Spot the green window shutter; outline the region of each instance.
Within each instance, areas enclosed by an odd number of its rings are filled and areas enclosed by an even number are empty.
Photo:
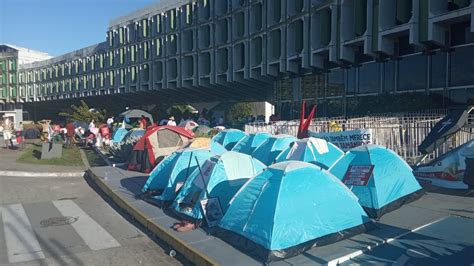
[[[397,7],[396,14],[396,24],[398,25],[407,23],[410,19],[412,15],[411,13],[412,9],[412,0],[396,0],[397,2],[396,9]]]

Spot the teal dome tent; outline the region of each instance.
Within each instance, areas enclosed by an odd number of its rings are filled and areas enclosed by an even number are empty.
[[[248,135],[244,132],[240,130],[236,129],[227,129],[220,132],[211,139],[210,144],[210,150],[216,154],[221,154],[227,151],[230,151],[237,143]]]
[[[224,212],[226,211],[229,201],[247,180],[265,168],[262,163],[248,155],[241,153],[231,151],[209,158],[201,167],[202,174],[197,168],[188,179],[174,201],[171,207],[178,215],[193,220],[200,220],[203,218],[200,206],[200,200],[208,198],[206,193],[209,193],[209,197],[217,197]]]
[[[291,160],[308,162],[319,166],[325,169],[327,169],[331,166],[340,158],[344,155],[343,151],[333,144],[323,139],[320,139],[311,137],[309,138],[303,139],[293,142],[290,147],[283,151],[276,159],[277,162],[279,162]]]
[[[208,149],[188,148],[187,149],[179,150],[167,157],[156,166],[150,174],[149,177],[141,191],[145,193],[149,192],[154,199],[165,202],[172,201],[176,196],[177,184],[186,181],[186,177],[189,177],[197,167],[196,159],[201,164],[211,157],[211,153]]]
[[[309,163],[293,161],[288,161],[271,165],[265,170],[248,181],[233,198],[227,211],[219,224],[218,236],[244,252],[265,262],[283,259],[297,255],[313,247],[331,243],[365,231],[370,220],[357,201],[357,197],[329,172]]]
[[[381,146],[373,145],[364,145],[352,149],[329,169],[329,171],[349,186],[354,193],[359,199],[361,205],[372,218],[379,218],[386,213],[398,208],[406,203],[417,199],[423,194],[422,189],[412,172],[411,167],[400,157],[393,151]],[[356,176],[365,172],[368,177],[368,181],[366,185],[351,185],[347,178],[352,175]]]
[[[270,137],[255,149],[251,156],[259,160],[267,166],[273,164],[280,153],[290,147],[291,143],[297,140],[295,137],[287,135],[276,135]]]
[[[259,133],[254,133],[247,136],[241,140],[236,144],[232,150],[233,151],[235,151],[251,155],[254,150],[261,144],[270,137],[273,136],[269,133],[265,132],[257,132]]]

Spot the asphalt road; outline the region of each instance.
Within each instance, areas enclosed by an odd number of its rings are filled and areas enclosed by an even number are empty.
[[[169,249],[166,245],[150,239],[138,226],[113,208],[82,178],[36,178],[8,177],[0,176],[0,265],[156,265],[173,265],[188,264],[183,260],[168,256]]]

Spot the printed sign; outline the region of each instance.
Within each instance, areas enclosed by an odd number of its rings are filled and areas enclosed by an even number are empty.
[[[205,199],[200,201],[202,211],[207,223],[208,227],[213,227],[217,225],[222,218],[223,216],[223,212],[221,208],[218,198],[213,198]]]
[[[374,167],[374,165],[351,165],[348,169],[342,181],[342,182],[348,186],[366,186],[368,183],[372,174]]]
[[[205,189],[206,186],[209,180],[211,174],[216,164],[216,162],[209,160],[207,160],[203,165],[201,169],[202,172],[198,173],[198,176],[193,180],[194,185],[201,189]]]
[[[372,129],[357,129],[357,130],[334,132],[309,132],[309,135],[312,137],[320,138],[332,143],[344,151],[346,151],[354,147],[369,144],[373,144],[373,134]]]

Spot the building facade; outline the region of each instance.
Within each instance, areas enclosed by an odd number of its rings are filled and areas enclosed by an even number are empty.
[[[349,115],[357,110],[383,104],[384,100],[365,101],[377,97],[385,97],[390,104],[397,98],[418,101],[418,96],[440,98],[444,105],[457,104],[469,104],[474,95],[474,3],[470,0],[203,0],[167,0],[111,21],[105,42],[44,61],[19,66],[19,98],[28,103],[40,103],[88,97],[112,97],[149,102],[195,102],[223,100],[266,100],[275,103],[282,117],[293,118],[295,108],[304,99],[319,105],[320,115]]]
[[[0,46],[0,111],[4,111],[8,110],[21,109],[21,103],[26,99],[22,96],[26,93],[20,89],[18,77],[18,65],[26,64],[51,58],[47,53],[32,50],[25,48],[5,44]]]

